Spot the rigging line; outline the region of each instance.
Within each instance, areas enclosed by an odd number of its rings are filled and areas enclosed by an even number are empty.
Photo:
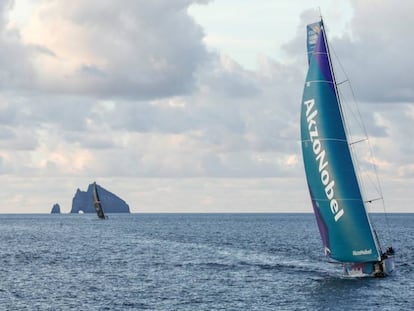
[[[383,198],[381,197],[377,198],[376,198],[365,201],[367,203],[371,203],[375,201],[383,200]]]
[[[368,197],[373,195],[368,195],[367,186],[370,185],[375,191],[379,196],[383,196],[381,190],[378,186],[380,183],[372,178],[372,174],[369,172],[376,172],[371,168],[372,170],[362,169],[361,165],[361,161],[358,159],[362,159],[360,155],[359,155],[361,151],[354,146],[358,145],[362,142],[368,141],[368,136],[364,134],[365,138],[352,142],[348,143],[351,151],[356,155],[354,163],[358,172],[360,172],[361,176],[366,176],[362,178],[365,178],[366,182],[360,182],[361,191],[364,195],[364,197]],[[351,109],[350,111],[345,109],[344,112],[346,115],[351,111],[353,120],[357,120],[358,122],[359,128],[363,128],[361,124],[362,120],[356,116],[355,112]],[[344,95],[340,89],[340,95],[344,98],[343,102],[352,102],[344,96]],[[350,133],[350,137],[354,137],[350,127],[347,128]],[[372,159],[372,152],[373,151],[369,150],[369,154]],[[348,105],[347,106],[348,108],[352,108]],[[378,175],[375,176],[378,177]]]
[[[345,129],[345,133],[348,138],[350,133],[348,123],[344,122],[345,118],[345,112],[342,106],[340,95],[340,91],[336,83],[336,79],[334,70],[332,60],[330,56],[330,49],[325,35],[324,39],[327,51],[327,56],[334,84],[335,94],[338,99],[338,104],[341,116]],[[347,80],[349,79],[341,63],[334,50],[332,50]],[[351,156],[353,164],[357,166],[359,171],[360,166],[358,162],[352,154],[352,147],[350,147]],[[371,221],[370,223],[369,221],[371,229],[374,233],[377,238],[377,236],[376,231]],[[351,84],[349,83],[352,95],[356,104],[355,96]],[[366,129],[364,124],[362,122],[362,127],[364,131],[366,137],[368,137]],[[361,182],[358,174],[356,174],[358,185],[361,186]],[[356,105],[360,120],[362,121],[360,110],[358,109],[358,105]],[[321,20],[321,25],[327,36],[323,21]],[[379,249],[381,249],[381,245],[379,243],[378,238],[376,244]],[[385,212],[385,206],[383,203],[383,208]],[[368,142],[368,146],[370,146],[369,141]],[[370,148],[371,153],[372,155],[372,151]],[[365,210],[366,214],[368,212]],[[384,200],[381,201],[384,203]],[[382,195],[382,191],[380,194]]]
[[[367,141],[368,146],[370,155],[372,159],[374,158],[373,154],[373,150],[370,141],[367,130],[362,118],[361,112],[359,108],[358,102],[356,99],[354,91],[352,85],[346,72],[341,62],[334,49],[332,47],[331,49],[346,79],[345,81],[348,81],[348,83],[352,98],[355,104],[358,115],[359,122]],[[384,213],[385,220],[389,238],[391,236],[390,229],[389,220],[387,214],[388,214],[386,209],[385,200],[383,197],[383,193],[381,184],[377,168],[373,160],[371,164],[375,173],[376,179],[376,186],[382,199],[382,206]]]
[[[335,93],[338,100],[338,104],[341,117],[344,125],[345,135],[349,139],[351,133],[350,128],[347,122],[345,122],[346,118],[346,112],[343,106],[341,97],[342,93],[336,82],[335,72],[332,60],[330,56],[330,50],[329,45],[326,39],[327,34],[325,29],[325,43],[327,51],[327,56],[330,68],[332,74],[332,78],[334,85]],[[355,156],[355,152],[350,145],[349,148],[351,155],[352,162],[356,169],[360,172],[360,165]],[[348,76],[347,76],[345,71],[336,54],[334,49],[332,49],[334,55],[340,65],[342,72],[345,74],[346,80],[349,80]],[[356,176],[359,187],[362,185],[362,191],[365,191],[364,185],[361,181],[359,174],[356,174]],[[322,27],[326,28],[321,20]],[[362,120],[361,116],[359,120]],[[359,118],[354,118],[357,120]],[[372,229],[372,224],[371,227]]]
[[[354,121],[355,120],[360,129],[363,129],[363,123],[361,117],[356,114],[355,110],[351,105],[347,104],[346,107],[349,108],[344,111],[347,116],[350,112]],[[354,95],[351,95],[351,100],[347,97],[342,89],[343,88],[338,88],[339,94],[341,98],[343,103],[345,104],[348,102],[354,103],[354,104],[357,108],[357,103]],[[350,135],[353,136],[356,135],[352,133],[351,128],[348,127],[347,130],[348,130]],[[346,81],[349,86],[349,88],[351,88],[351,84],[348,78]],[[367,136],[365,133],[363,135]],[[346,82],[342,83],[343,84]],[[350,118],[345,118],[348,119]]]
[[[349,143],[349,145],[352,145],[360,143],[368,140],[368,138],[364,138],[359,140],[358,140],[354,142]]]
[[[345,96],[342,91],[335,82],[335,87],[338,98],[338,103],[340,108],[341,116],[343,120],[347,119],[347,111],[342,107],[342,103]],[[356,152],[353,146],[349,145],[349,147],[353,164],[357,172],[362,172],[361,167],[357,157],[356,156]],[[366,197],[367,192],[365,183],[362,182],[360,174],[357,173],[356,176],[361,191],[362,197]],[[344,126],[346,134],[348,138],[352,136],[348,122],[344,122]],[[341,70],[345,75],[347,81],[349,82],[349,79],[347,75],[336,54],[334,49],[332,49],[334,55],[338,61],[341,66]],[[364,128],[361,125],[362,119],[359,113],[359,119],[354,116],[354,120],[361,120],[359,126],[360,128]],[[376,230],[373,223],[369,221],[372,232]],[[364,202],[365,212],[368,213],[367,207]],[[377,247],[381,248],[378,242],[376,242]],[[353,96],[354,102],[356,104],[355,97]],[[351,110],[352,114],[354,115],[353,111]]]
[[[349,82],[349,80],[347,79],[343,81],[337,83],[337,86],[339,86],[345,83]]]

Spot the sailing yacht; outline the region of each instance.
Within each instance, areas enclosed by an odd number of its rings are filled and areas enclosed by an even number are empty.
[[[104,213],[98,193],[96,182],[94,182],[93,187],[93,196],[94,206],[97,213],[97,215],[99,218],[100,219],[105,219],[107,218]]]
[[[357,276],[372,276],[381,277],[391,274],[394,269],[394,250],[390,247],[384,251],[369,218],[355,168],[347,135],[343,112],[333,69],[323,21],[322,17],[318,22],[307,25],[307,38],[308,70],[304,87],[301,108],[301,143],[305,170],[310,196],[326,256],[335,262],[342,264],[346,275]]]

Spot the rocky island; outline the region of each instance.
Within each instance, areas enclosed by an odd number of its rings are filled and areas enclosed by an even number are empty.
[[[99,193],[99,198],[103,209],[105,213],[131,213],[128,204],[123,200],[114,194],[97,184],[97,190]],[[72,207],[70,213],[77,213],[81,212],[86,213],[96,213],[94,206],[93,197],[93,184],[89,184],[87,191],[82,191],[78,188],[72,201]]]

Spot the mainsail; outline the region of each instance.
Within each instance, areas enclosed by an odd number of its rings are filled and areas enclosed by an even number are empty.
[[[96,182],[94,182],[93,189],[93,194],[94,206],[98,216],[100,219],[104,219],[107,217],[105,217],[99,197],[98,193],[97,188]]]
[[[303,158],[309,191],[322,240],[326,254],[337,261],[350,263],[377,262],[381,260],[381,251],[369,221],[355,171],[343,121],[343,117],[327,43],[323,22],[321,21],[307,26],[308,70],[304,87],[301,111],[301,139]]]

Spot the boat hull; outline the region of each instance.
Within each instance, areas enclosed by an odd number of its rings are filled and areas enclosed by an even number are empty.
[[[344,263],[344,272],[346,276],[355,277],[383,277],[391,275],[395,269],[395,265],[394,256],[388,256],[380,261],[374,262],[352,263]]]

